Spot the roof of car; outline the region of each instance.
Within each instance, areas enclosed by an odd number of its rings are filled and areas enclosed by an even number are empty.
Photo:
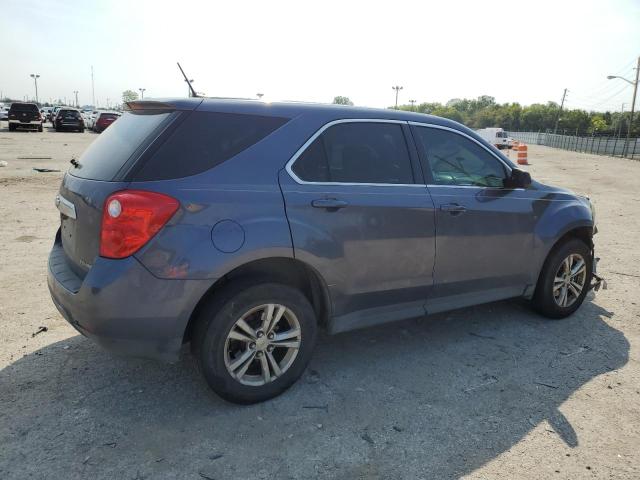
[[[259,100],[247,99],[200,97],[192,98],[184,98],[146,99],[129,103],[141,105],[161,102],[180,110],[193,110],[251,114],[277,116],[291,118],[307,114],[318,114],[330,119],[377,119],[409,121],[434,124],[458,129],[469,130],[458,122],[440,117],[414,112],[400,110],[317,103],[288,101],[280,102],[267,102]]]

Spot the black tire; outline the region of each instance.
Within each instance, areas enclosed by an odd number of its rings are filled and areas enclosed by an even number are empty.
[[[231,285],[214,294],[200,311],[192,337],[192,351],[205,378],[211,389],[223,398],[233,403],[250,404],[264,401],[279,395],[290,387],[303,373],[311,357],[315,344],[317,329],[317,320],[313,309],[306,297],[298,290],[289,286],[276,283],[239,282]],[[252,308],[271,303],[277,303],[290,309],[296,317],[300,325],[301,343],[293,362],[283,374],[270,382],[259,386],[253,386],[242,384],[229,373],[225,364],[225,345],[228,334],[237,321]]]
[[[534,296],[532,300],[532,305],[539,313],[548,318],[555,319],[562,319],[572,314],[581,306],[588,291],[592,276],[592,269],[593,265],[592,252],[588,245],[580,239],[573,238],[556,246],[550,253],[545,262],[539,278]],[[580,294],[573,303],[565,307],[563,307],[556,302],[553,292],[554,279],[563,261],[571,254],[578,254],[584,259],[586,266],[586,273],[584,285]]]
[[[84,133],[85,131],[84,127],[83,129],[82,127],[79,131],[80,133]]]
[[[43,132],[43,127],[41,124],[38,128],[38,132]]]
[[[13,124],[9,124],[9,131],[14,131],[16,130],[16,126]]]

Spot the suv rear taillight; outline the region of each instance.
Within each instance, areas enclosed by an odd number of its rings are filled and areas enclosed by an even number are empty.
[[[136,190],[123,190],[110,195],[106,200],[103,208],[100,245],[100,256],[115,259],[124,258],[133,254],[148,242],[169,220],[179,208],[179,201],[169,196],[155,192]]]

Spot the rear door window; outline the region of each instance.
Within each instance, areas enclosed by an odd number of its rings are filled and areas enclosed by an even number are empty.
[[[292,170],[302,181],[313,182],[394,184],[414,184],[414,178],[408,148],[401,126],[395,123],[377,122],[352,122],[338,124],[330,127],[315,140],[294,163]]]
[[[182,122],[165,142],[134,176],[136,181],[146,181],[179,178],[201,173],[220,164],[260,141],[287,122],[287,118],[240,114],[209,112],[193,112]],[[121,120],[113,124],[118,125]]]
[[[127,112],[100,135],[91,144],[78,159],[79,167],[72,166],[69,173],[77,177],[96,180],[112,181],[116,175],[125,164],[147,140],[156,136],[172,118],[175,118],[176,113],[159,113],[149,114],[144,112],[139,113]]]

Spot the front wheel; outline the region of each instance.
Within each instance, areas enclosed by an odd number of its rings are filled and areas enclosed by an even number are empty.
[[[317,325],[314,310],[302,292],[289,286],[275,283],[232,285],[216,293],[200,312],[192,342],[193,351],[209,386],[224,399],[235,403],[248,404],[260,402],[275,397],[290,387],[303,373],[311,357],[315,344]]]
[[[575,312],[581,305],[588,291],[592,276],[592,251],[582,240],[572,239],[555,248],[549,255],[543,267],[532,302],[535,309],[546,317],[557,319],[565,318]]]

